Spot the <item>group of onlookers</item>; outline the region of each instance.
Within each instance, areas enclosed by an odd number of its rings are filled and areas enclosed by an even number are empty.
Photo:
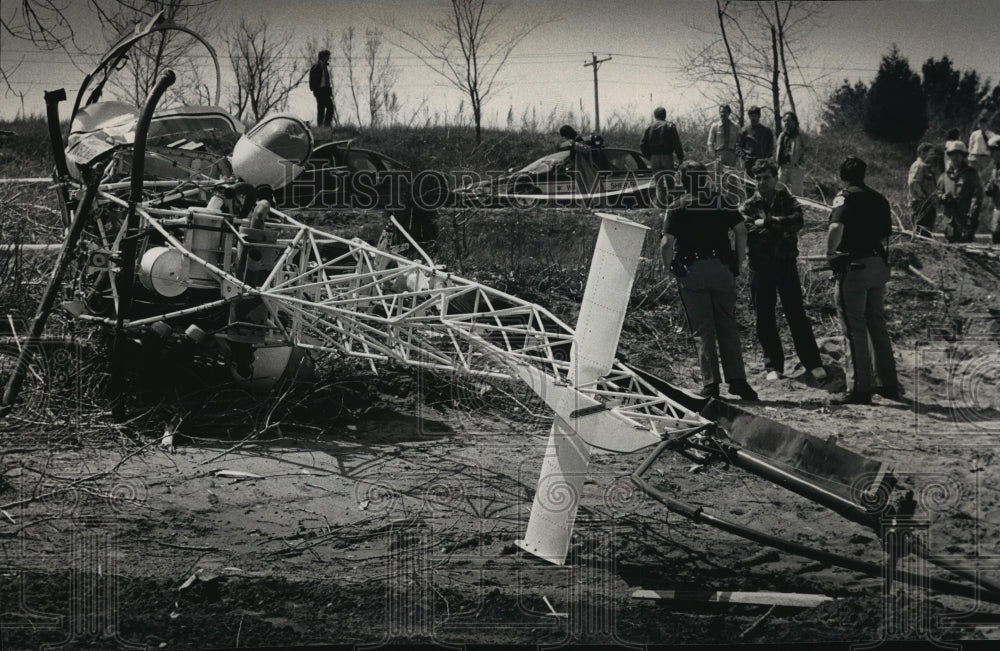
[[[1000,244],[1000,136],[988,130],[988,114],[982,114],[970,136],[968,146],[961,140],[957,129],[950,130],[944,148],[946,163],[941,166],[937,147],[925,141],[917,147],[917,158],[911,166],[907,178],[907,191],[915,230],[919,235],[932,236],[939,212],[945,217],[944,234],[948,242],[972,242],[979,227],[985,198],[990,198],[993,204],[988,226],[993,244]]]
[[[767,381],[784,377],[785,359],[776,316],[776,304],[779,297],[806,380],[822,384],[828,377],[805,309],[797,264],[797,234],[803,226],[803,211],[795,196],[802,194],[803,139],[793,112],[782,116],[782,131],[776,142],[771,131],[759,123],[760,108],[749,108],[750,124],[740,130],[729,120],[730,108],[722,105],[719,122],[711,126],[707,144],[710,155],[724,166],[735,166],[738,160],[756,185],[752,195],[736,207],[723,194],[706,165],[684,159],[675,125],[666,122],[662,107],[653,114],[656,119],[640,142],[645,155],[658,154],[654,169],[672,169],[677,156],[679,192],[665,210],[660,252],[663,264],[677,279],[680,295],[696,345],[702,377],[702,396],[717,397],[724,379],[730,392],[747,401],[759,398],[747,380],[736,314],[737,296],[735,279],[747,263],[758,338],[762,350]],[[834,404],[870,404],[873,393],[895,401],[902,398],[884,311],[885,286],[889,278],[887,243],[893,228],[888,200],[865,184],[866,163],[850,155],[838,169],[845,188],[834,198],[827,235],[827,258],[836,278],[836,300],[852,367],[849,388]]]
[[[750,176],[754,161],[776,157],[778,181],[787,187],[796,195],[803,195],[805,138],[800,131],[798,119],[794,112],[786,112],[781,117],[782,130],[775,141],[774,132],[760,122],[761,108],[755,105],[748,108],[747,113],[749,124],[741,128],[731,121],[731,109],[727,103],[719,106],[719,120],[711,125],[706,144],[709,159],[731,168],[741,167]],[[645,131],[640,142],[640,151],[649,159],[653,170],[675,170],[684,160],[684,153],[676,125],[666,121],[666,109],[658,106],[654,111],[654,121]]]

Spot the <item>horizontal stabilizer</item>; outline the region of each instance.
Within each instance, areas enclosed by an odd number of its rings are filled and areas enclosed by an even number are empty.
[[[639,428],[629,419],[615,412],[596,400],[565,384],[559,384],[549,375],[533,367],[520,365],[517,370],[519,376],[554,411],[556,415],[571,427],[581,439],[592,447],[611,452],[628,453],[637,451],[660,442],[661,438],[658,434],[645,428]]]

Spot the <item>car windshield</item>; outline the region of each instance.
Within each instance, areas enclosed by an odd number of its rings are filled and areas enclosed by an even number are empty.
[[[640,169],[639,163],[630,151],[626,150],[619,150],[611,149],[604,152],[608,166],[613,170],[634,171]]]
[[[565,163],[569,155],[569,151],[561,151],[544,157],[539,159],[517,171],[517,173],[534,174],[547,172]]]

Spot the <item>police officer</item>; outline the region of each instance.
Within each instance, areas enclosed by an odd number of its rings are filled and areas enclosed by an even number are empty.
[[[759,397],[747,382],[736,316],[736,291],[735,278],[743,264],[746,247],[746,230],[739,212],[724,205],[722,196],[712,183],[704,164],[687,161],[680,166],[681,183],[685,193],[667,208],[664,221],[661,253],[664,266],[672,271],[677,278],[681,298],[697,348],[704,386],[700,394],[707,397],[719,397],[719,359],[730,392],[752,402]],[[735,235],[736,251],[732,250],[729,239],[730,231]]]
[[[865,184],[866,163],[854,156],[849,156],[840,167],[840,176],[847,186],[834,199],[828,233],[827,254],[836,277],[836,294],[838,311],[849,348],[853,384],[847,394],[836,400],[833,404],[870,404],[873,392],[889,399],[898,400],[901,396],[891,342],[887,329],[884,309],[885,287],[890,275],[886,245],[892,229],[890,206],[885,197]],[[880,384],[876,385],[872,370],[872,363]]]

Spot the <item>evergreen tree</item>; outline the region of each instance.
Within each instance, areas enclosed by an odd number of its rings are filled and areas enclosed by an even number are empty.
[[[866,111],[868,88],[864,82],[858,81],[852,86],[846,78],[842,85],[836,88],[824,103],[822,111],[822,120],[825,128],[842,129],[859,128],[863,123]]]
[[[958,70],[954,69],[952,60],[946,55],[939,60],[929,59],[922,65],[923,87],[927,102],[927,114],[931,128],[936,132],[944,133],[948,128],[958,128],[965,135],[973,128],[973,124],[981,109],[988,108],[988,102],[991,98],[989,81],[980,81],[978,73],[974,71],[966,71],[960,74]]]
[[[928,124],[925,97],[920,78],[910,67],[906,58],[902,57],[895,43],[883,58],[879,70],[868,91],[868,98],[863,127],[866,133],[873,138],[890,142],[911,142],[920,138],[926,130]]]

